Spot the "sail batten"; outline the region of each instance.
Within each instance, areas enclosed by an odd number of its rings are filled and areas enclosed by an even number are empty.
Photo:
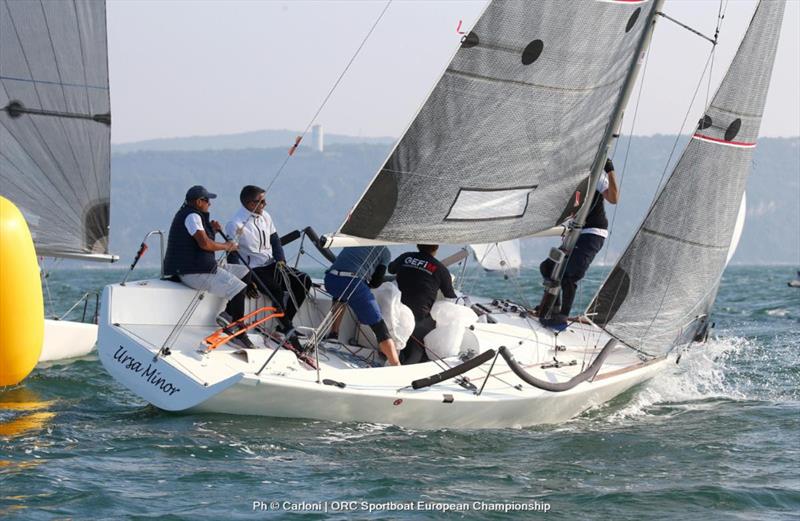
[[[62,257],[108,258],[108,238],[110,195],[110,115],[105,8],[104,1],[80,0],[69,2],[21,2],[0,0],[0,139],[2,143],[0,154],[0,192],[21,208],[31,230],[38,253]]]
[[[586,182],[618,104],[630,70],[639,57],[638,50],[656,5],[650,0],[636,2],[585,0],[570,1],[546,0],[534,2],[491,2],[478,20],[409,127],[338,233],[367,240],[404,243],[488,243],[528,236],[559,225],[572,208],[565,209],[577,191],[588,192]]]
[[[761,1],[757,6],[749,27],[729,68],[709,106],[667,181],[661,189],[641,226],[601,287],[587,310],[595,322],[628,345],[654,355],[666,354],[677,346],[702,336],[708,325],[708,314],[715,299],[722,274],[736,247],[743,217],[745,183],[748,177],[767,93],[783,16],[784,1]]]

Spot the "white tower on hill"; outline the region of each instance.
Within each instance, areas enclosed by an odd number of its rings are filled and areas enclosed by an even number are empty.
[[[324,151],[324,146],[323,142],[324,138],[323,133],[323,128],[321,124],[317,124],[312,127],[312,148],[320,153]]]

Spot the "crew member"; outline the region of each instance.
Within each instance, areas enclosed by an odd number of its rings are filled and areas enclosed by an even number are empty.
[[[265,190],[257,186],[247,185],[240,191],[240,201],[242,205],[225,227],[228,237],[238,236],[238,252],[251,268],[260,281],[264,283],[271,295],[283,309],[284,316],[278,329],[283,333],[289,333],[293,328],[292,319],[304,301],[312,282],[308,275],[298,270],[286,266],[284,253],[277,230],[270,215],[265,209],[266,205]],[[241,316],[244,310],[244,300],[241,309],[236,311]]]
[[[417,244],[418,252],[408,252],[401,255],[389,264],[388,271],[397,276],[397,284],[401,292],[401,302],[410,308],[415,318],[415,329],[405,349],[401,350],[400,359],[403,364],[411,364],[428,361],[423,340],[426,335],[436,327],[436,322],[429,314],[440,290],[445,298],[455,299],[456,295],[452,284],[452,279],[447,267],[435,258],[439,245]]]
[[[169,230],[168,243],[164,261],[164,275],[177,277],[183,284],[197,290],[203,290],[229,301],[226,310],[235,322],[243,316],[236,310],[243,309],[246,287],[246,283],[240,279],[247,274],[247,267],[235,265],[218,266],[214,254],[218,251],[232,252],[238,248],[235,242],[218,243],[213,240],[216,233],[222,230],[220,223],[210,219],[209,209],[212,199],[218,197],[202,186],[196,184],[188,190],[183,204],[174,217]],[[246,333],[236,336],[237,343],[247,348],[254,348]]]
[[[597,253],[602,249],[604,242],[608,235],[608,221],[605,213],[604,200],[616,205],[620,197],[612,160],[607,159],[603,172],[597,183],[595,197],[580,235],[567,262],[561,282],[561,305],[547,317],[546,310],[540,310],[540,320],[547,326],[560,328],[565,326],[572,307],[577,289],[577,284],[584,276]],[[545,280],[551,280],[555,262],[548,258],[540,264],[540,271]],[[558,303],[553,304],[557,307]]]
[[[338,303],[347,303],[354,312],[359,322],[368,326],[373,330],[379,343],[379,349],[386,357],[390,365],[400,365],[395,345],[390,335],[375,298],[370,289],[380,286],[391,258],[388,248],[382,247],[351,247],[343,249],[325,275],[325,288]],[[330,332],[330,337],[338,337],[338,332],[343,314],[340,309]]]

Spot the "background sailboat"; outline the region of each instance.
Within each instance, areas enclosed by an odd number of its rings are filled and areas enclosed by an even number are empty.
[[[104,1],[80,0],[73,2],[20,2],[1,0],[0,8],[0,193],[20,207],[30,228],[38,256],[111,262],[117,258],[108,253],[110,189],[110,115],[105,6]],[[46,320],[42,361],[86,354],[96,340],[96,325]]]

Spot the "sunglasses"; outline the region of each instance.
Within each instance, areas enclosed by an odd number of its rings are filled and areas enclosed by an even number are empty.
[[[208,203],[210,202],[209,198],[205,197],[201,197],[200,199],[199,197],[199,200],[204,202]]]
[[[258,206],[264,205],[266,204],[266,200],[264,199],[256,199],[249,202],[255,203]]]

